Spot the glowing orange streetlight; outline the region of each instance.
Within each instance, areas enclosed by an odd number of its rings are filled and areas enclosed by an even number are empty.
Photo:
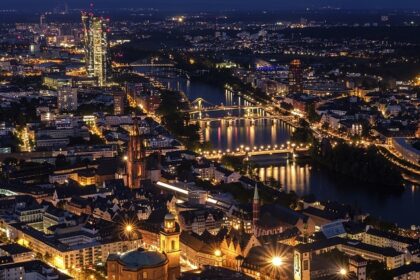
[[[128,233],[131,233],[133,230],[133,226],[131,224],[127,224],[125,227],[125,231]]]
[[[279,267],[283,265],[283,261],[281,257],[278,256],[274,256],[271,260],[272,265],[276,267]]]
[[[339,275],[343,277],[345,277],[347,274],[347,270],[345,268],[341,268],[339,271]]]

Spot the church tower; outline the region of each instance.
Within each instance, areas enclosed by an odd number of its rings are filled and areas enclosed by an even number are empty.
[[[127,174],[127,184],[129,188],[135,189],[140,188],[141,180],[145,175],[145,149],[143,143],[143,139],[140,134],[138,125],[136,117],[134,115],[134,123],[133,128],[130,134],[128,146],[127,163],[126,162]]]
[[[257,224],[259,220],[260,216],[260,201],[258,192],[258,188],[257,184],[255,185],[253,201],[253,205],[252,210],[253,208],[253,229],[254,235],[258,235],[256,234],[257,228]]]
[[[174,215],[170,214],[165,215],[163,228],[160,232],[159,236],[160,240],[160,251],[166,254],[168,259],[168,280],[175,280],[179,278],[180,274],[180,232],[179,228],[176,223]]]

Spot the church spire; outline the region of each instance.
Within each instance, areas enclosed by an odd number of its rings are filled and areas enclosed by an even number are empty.
[[[257,226],[260,216],[260,202],[257,182],[255,185],[253,202],[252,206],[253,212],[253,230],[255,235],[257,235]]]
[[[259,197],[258,188],[257,182],[255,185],[254,192],[254,196],[253,198],[254,202],[257,201],[259,201]]]
[[[127,172],[127,184],[129,188],[140,188],[141,180],[145,178],[145,157],[146,159],[145,148],[143,142],[143,137],[140,133],[137,117],[133,113],[133,126],[130,135],[128,145],[128,150],[126,166]]]
[[[138,122],[137,115],[138,114],[134,113],[132,115],[133,124],[131,132],[131,135],[135,136],[139,136],[140,134],[139,126]]]

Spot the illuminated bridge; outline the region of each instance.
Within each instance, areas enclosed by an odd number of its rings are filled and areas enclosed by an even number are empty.
[[[233,125],[236,121],[245,120],[250,120],[253,126],[257,120],[270,120],[274,123],[281,121],[286,123],[291,126],[296,127],[300,127],[294,115],[287,116],[280,114],[271,112],[266,110],[263,106],[255,105],[248,106],[234,105],[224,106],[226,105],[214,105],[202,98],[198,98],[190,103],[192,109],[188,110],[184,110],[184,112],[189,113],[192,121],[197,121],[205,126],[209,126],[211,122],[219,122],[226,121],[229,125]],[[207,113],[211,112],[232,111],[235,110],[243,110],[244,114],[243,116],[231,116],[233,115],[214,117],[210,117]],[[211,105],[204,107],[204,104]]]
[[[247,147],[243,146],[233,151],[228,149],[224,151],[220,150],[207,151],[203,152],[204,156],[209,159],[220,159],[222,156],[227,155],[232,156],[245,157],[251,161],[252,157],[265,156],[273,156],[271,157],[286,155],[294,157],[295,156],[307,153],[310,149],[310,145],[295,145],[294,143],[290,143],[286,145],[281,145],[254,147]]]
[[[294,122],[294,118],[289,116],[256,116],[250,115],[252,116],[235,116],[213,117],[206,117],[198,119],[193,119],[190,121],[195,121],[197,122],[201,125],[205,127],[210,125],[213,122],[220,122],[220,123],[224,122],[228,124],[229,125],[233,125],[242,120],[246,120],[250,121],[251,125],[255,125],[255,122],[259,120],[271,120],[273,124],[277,123],[279,121],[285,122],[290,125],[293,126],[297,126]]]
[[[239,105],[215,105],[209,102],[202,98],[198,98],[193,101],[190,104],[192,108],[190,110],[186,110],[182,111],[192,115],[202,113],[213,112],[222,111],[243,110],[244,110],[249,114],[257,110],[260,114],[264,111],[262,106],[251,105],[247,106]],[[203,106],[206,105],[208,106]]]

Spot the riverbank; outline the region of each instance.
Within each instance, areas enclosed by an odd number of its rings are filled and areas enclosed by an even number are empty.
[[[366,184],[328,170],[323,166],[309,162],[284,161],[286,162],[254,167],[255,172],[263,182],[268,177],[274,177],[287,192],[294,191],[300,196],[315,194],[319,200],[337,201],[358,207],[364,211],[382,219],[392,222],[398,221],[399,225],[407,227],[413,224],[420,225],[420,216],[414,214],[420,204],[420,189],[411,185],[405,185],[404,193],[384,193],[370,190]],[[236,149],[242,145],[257,146],[279,144],[284,144],[291,139],[293,129],[281,122],[274,126],[257,122],[254,127],[243,123],[239,127],[223,125],[207,128],[201,131],[212,143],[217,150]],[[234,96],[220,87],[192,80],[187,80],[181,77],[164,81],[164,84],[170,84],[172,89],[184,91],[191,100],[201,97],[215,104],[238,104],[240,98]]]
[[[366,148],[351,145],[343,142],[333,146],[328,139],[323,139],[320,145],[314,144],[312,151],[312,158],[319,164],[325,167],[331,171],[344,176],[355,179],[367,184],[370,189],[380,192],[400,192],[404,191],[402,174],[399,170],[379,153],[376,147],[372,146]]]

